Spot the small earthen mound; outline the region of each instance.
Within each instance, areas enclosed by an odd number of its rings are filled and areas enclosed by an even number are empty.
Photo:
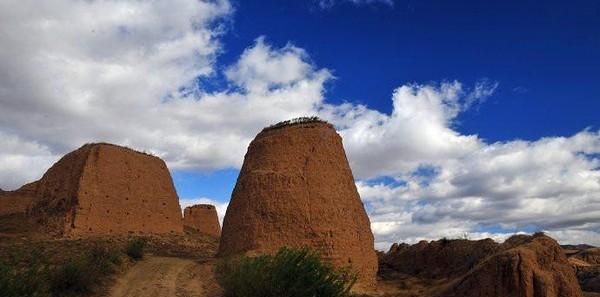
[[[321,252],[323,257],[337,267],[352,267],[358,275],[357,290],[368,290],[374,288],[377,262],[369,219],[358,194],[343,147],[341,138],[336,132],[332,125],[314,118],[308,118],[275,125],[263,130],[250,144],[225,217],[219,251],[221,257],[242,254],[272,253],[285,246],[313,248]]]
[[[216,237],[220,237],[221,230],[216,209],[215,206],[207,204],[199,204],[184,208],[184,226],[195,230],[201,233],[209,235]]]
[[[389,252],[381,256],[379,264],[379,271],[382,276],[388,276],[392,273],[398,273],[425,278],[447,278],[466,273],[475,266],[482,260],[498,250],[499,244],[490,239],[487,239],[475,241],[459,239],[455,240],[443,239],[441,240],[428,242],[422,241],[414,245],[402,244],[393,244]]]
[[[492,297],[579,297],[583,296],[574,272],[561,248],[555,240],[542,234],[538,234],[531,236],[514,236],[500,246],[500,251],[482,261],[468,273],[462,277],[440,296],[449,297],[453,296],[468,297],[481,297],[485,296]]]
[[[183,233],[181,210],[171,177],[165,163],[160,158],[119,146],[107,144],[88,144],[66,155],[50,168],[38,183],[35,201],[28,214],[50,232],[59,235],[125,234],[132,233]]]

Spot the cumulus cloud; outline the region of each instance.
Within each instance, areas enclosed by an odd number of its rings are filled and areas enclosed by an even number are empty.
[[[477,85],[474,91],[465,90],[460,82],[445,82],[438,86],[428,85],[407,85],[397,88],[392,95],[393,111],[389,116],[360,105],[329,106],[324,109],[325,117],[339,124],[340,132],[344,139],[344,143],[351,158],[352,166],[357,177],[364,178],[408,171],[423,164],[437,163],[449,159],[458,158],[480,148],[481,144],[475,135],[462,135],[451,128],[452,120],[471,103],[470,98],[482,98],[486,94],[479,90],[484,86]]]
[[[342,136],[358,187],[371,219],[378,246],[383,249],[392,242],[464,236],[475,238],[488,236],[501,240],[513,232],[546,230],[564,242],[599,244],[600,190],[600,131],[587,130],[565,137],[548,137],[533,141],[512,141],[488,143],[475,135],[465,135],[457,130],[457,116],[485,101],[499,86],[497,82],[485,79],[471,86],[454,81],[431,84],[404,84],[390,92],[394,110],[388,114],[355,103],[331,104],[325,100],[325,84],[333,78],[330,70],[315,65],[307,52],[292,43],[278,49],[268,44],[266,37],[258,37],[232,65],[216,65],[216,58],[222,50],[219,40],[232,13],[231,5],[226,1],[66,1],[41,2],[24,0],[0,2],[0,38],[4,41],[0,51],[0,188],[11,189],[37,178],[60,156],[86,142],[107,141],[151,152],[165,159],[171,169],[208,170],[239,167],[249,142],[261,128],[275,122],[299,116],[318,115],[334,123]],[[200,197],[195,200],[182,200],[182,205],[204,202],[216,205],[221,219],[227,204]],[[203,83],[222,75],[228,85],[220,90],[206,90]]]
[[[462,135],[453,128],[455,117],[479,95],[488,96],[498,85],[486,83],[489,87],[477,85],[467,92],[458,82],[432,86],[402,86],[393,93],[394,109],[390,115],[375,112],[363,106],[348,106],[341,115],[330,113],[332,119],[341,123],[340,130],[356,175],[363,178],[357,185],[369,212],[373,229],[379,242],[388,243],[398,239],[411,242],[442,237],[456,237],[466,233],[475,237],[491,233],[485,230],[495,230],[495,237],[500,238],[512,232],[529,231],[545,231],[559,235],[564,242],[581,239],[575,230],[597,234],[600,225],[595,222],[600,215],[600,131],[585,130],[569,137],[549,137],[534,141],[514,141],[487,143],[475,135]],[[588,236],[587,243],[600,244],[597,236]]]
[[[15,189],[23,185],[27,181],[34,181],[41,177],[42,171],[35,168],[46,168],[48,164],[58,157],[49,151],[46,147],[35,142],[31,142],[25,141],[17,136],[12,134],[7,134],[0,130],[0,188],[5,189]]]
[[[140,2],[136,1],[107,2],[65,1],[39,5],[36,1],[3,2],[0,14],[0,37],[6,44],[0,50],[0,130],[10,138],[2,138],[0,142],[10,142],[14,137],[25,143],[35,143],[48,156],[36,162],[46,168],[59,156],[87,142],[104,141],[126,145],[154,153],[164,158],[172,168],[214,169],[240,166],[248,142],[264,125],[289,118],[313,113],[315,106],[322,101],[323,83],[331,77],[327,69],[315,69],[302,49],[291,45],[273,50],[261,37],[243,53],[238,62],[228,67],[225,73],[232,87],[214,92],[206,92],[195,82],[212,79],[216,74],[215,59],[221,48],[218,38],[221,34],[223,21],[231,12],[230,3],[223,1],[201,1],[193,0]],[[3,151],[2,163],[15,165],[0,167],[0,177],[13,174],[17,158]],[[1,180],[0,186],[13,188],[37,173]],[[30,161],[20,160],[20,167]]]

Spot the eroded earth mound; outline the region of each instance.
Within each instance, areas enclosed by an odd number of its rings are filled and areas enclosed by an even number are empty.
[[[370,223],[357,191],[352,173],[344,151],[341,138],[331,124],[313,119],[283,123],[264,129],[250,144],[224,220],[218,256],[227,256],[245,253],[253,254],[274,252],[284,246],[313,248],[321,252],[322,256],[337,267],[351,267],[358,275],[357,290],[367,290],[374,287],[377,263]]]
[[[30,217],[40,224],[49,232],[62,235],[122,234],[135,233],[183,233],[181,210],[171,177],[165,163],[160,158],[119,146],[102,144],[88,144],[66,155],[50,168],[38,182],[34,202],[29,212]]]
[[[581,287],[584,291],[600,293],[600,248],[589,246],[582,246],[577,249],[567,249],[571,251],[569,258],[569,261],[576,273],[577,278]]]
[[[218,237],[220,236],[221,230],[216,209],[214,205],[204,204],[198,204],[188,207],[186,207],[184,211],[184,226],[195,230],[201,233],[213,236]]]
[[[430,242],[422,241],[414,245],[402,244],[394,244],[387,253],[381,255],[379,263],[380,274],[386,275],[386,272],[393,272],[426,278],[446,278],[466,273],[482,260],[498,250],[498,244],[491,239],[487,239],[475,241],[467,240],[453,240],[444,239]]]
[[[487,296],[506,297],[510,296],[521,297],[579,297],[583,296],[574,272],[561,248],[555,240],[543,234],[536,234],[532,236],[520,235],[511,237],[504,243],[499,246],[499,251],[482,261],[466,274],[442,296],[480,297]]]
[[[413,280],[409,284],[426,283],[421,289],[413,289],[411,296],[460,297],[579,297],[583,296],[574,271],[562,249],[555,240],[541,233],[530,236],[516,234],[501,245],[489,239],[476,241],[464,240],[441,240],[429,242],[423,241],[414,245],[394,244],[388,253],[380,255],[380,275],[384,279],[407,283],[407,280]]]

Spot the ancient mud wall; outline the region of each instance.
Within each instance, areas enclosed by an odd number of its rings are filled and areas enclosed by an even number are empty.
[[[195,230],[201,233],[206,234],[211,236],[220,237],[221,229],[216,209],[214,205],[204,204],[199,204],[184,208],[184,226]]]
[[[250,144],[224,220],[219,255],[226,256],[244,253],[273,253],[283,246],[310,247],[322,252],[323,257],[338,267],[351,266],[359,275],[357,286],[359,290],[374,288],[377,263],[370,223],[355,186],[354,179],[343,148],[341,138],[330,124],[318,121],[311,121],[275,126],[263,130]]]
[[[183,226],[180,207],[171,177],[165,163],[159,158],[126,148],[108,144],[88,144],[64,157],[48,170],[39,183],[36,201],[29,214],[50,231],[65,235],[148,233],[183,233]]]
[[[4,191],[0,190],[0,216],[20,213],[22,214],[26,213],[28,209],[32,204],[37,186],[37,182],[32,182],[34,183],[27,184],[23,186],[17,190],[13,191]]]

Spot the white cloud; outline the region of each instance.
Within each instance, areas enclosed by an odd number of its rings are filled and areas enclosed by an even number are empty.
[[[548,235],[554,238],[563,244],[576,244],[585,243],[590,244],[596,246],[600,246],[600,233],[596,231],[576,230],[556,230],[554,231],[545,231]]]
[[[250,92],[265,93],[275,88],[289,87],[299,83],[303,83],[308,77],[320,76],[322,80],[330,77],[329,71],[323,70],[315,72],[312,66],[306,62],[307,56],[304,50],[289,44],[279,50],[274,50],[264,41],[264,37],[260,37],[256,40],[256,44],[253,48],[246,49],[239,59],[238,63],[228,68],[225,72],[228,79],[232,82],[244,88]]]
[[[393,111],[391,115],[386,115],[362,106],[330,106],[325,109],[325,117],[338,124],[356,176],[363,178],[409,171],[423,164],[437,163],[449,159],[458,158],[480,148],[481,144],[476,135],[462,135],[451,128],[452,120],[465,108],[466,98],[475,98],[479,94],[465,90],[459,82],[446,82],[438,86],[424,85],[407,85],[397,88],[392,95]]]
[[[423,239],[434,239],[442,236],[455,237],[459,234],[485,234],[486,230],[495,230],[495,237],[518,231],[564,231],[560,238],[571,243],[577,233],[569,232],[576,229],[597,234],[600,225],[595,223],[600,216],[600,131],[585,130],[569,137],[549,137],[534,141],[515,141],[487,143],[475,135],[462,135],[453,128],[454,120],[476,94],[491,94],[477,85],[471,92],[464,91],[461,85],[455,82],[442,84],[438,87],[426,86],[404,86],[397,89],[393,94],[394,110],[390,115],[376,113],[361,106],[346,106],[342,115],[329,114],[334,121],[341,119],[341,133],[356,175],[365,179],[356,183],[369,212],[378,243],[387,243],[399,240],[413,242]],[[381,176],[391,176],[385,181],[377,180]]]
[[[142,2],[136,1],[110,2],[66,1],[46,5],[31,1],[3,2],[0,14],[0,37],[6,44],[0,51],[0,131],[23,142],[36,143],[51,156],[59,156],[87,142],[104,141],[125,145],[152,152],[164,158],[171,168],[215,169],[240,166],[247,145],[256,132],[270,123],[298,116],[314,113],[315,107],[322,101],[323,83],[332,76],[326,69],[314,69],[302,49],[289,45],[280,49],[273,49],[260,38],[226,72],[231,81],[231,88],[209,93],[194,84],[196,77],[209,81],[216,72],[215,58],[220,51],[221,20],[228,17],[231,12],[230,3],[223,1],[164,1]],[[0,187],[13,188],[35,173],[0,181]],[[15,167],[1,167],[0,176],[10,176]],[[45,158],[40,170],[44,170],[57,158]]]
[[[33,181],[39,179],[43,172],[36,168],[45,168],[54,160],[58,157],[47,150],[47,148],[34,142],[27,142],[14,135],[3,133],[0,129],[0,187],[3,189],[15,189],[23,185],[25,181]]]

